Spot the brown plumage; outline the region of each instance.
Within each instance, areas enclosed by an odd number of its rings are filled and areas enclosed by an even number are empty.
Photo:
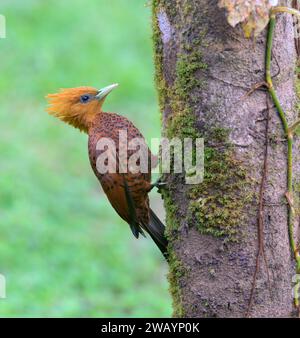
[[[137,128],[126,118],[114,113],[106,113],[102,111],[102,106],[104,101],[107,96],[117,85],[111,85],[100,90],[90,87],[83,87],[67,89],[62,89],[58,94],[48,94],[49,103],[48,112],[65,122],[87,133],[89,137],[88,144],[88,149],[89,157],[92,168],[111,204],[122,219],[128,223],[135,237],[138,238],[140,234],[144,235],[144,230],[148,233],[157,245],[165,257],[167,257],[167,241],[164,235],[164,226],[150,208],[148,194],[152,187],[151,182],[151,159],[153,164],[154,157],[145,144],[146,153],[145,155],[148,160],[148,169],[147,173],[130,171],[127,165],[127,171],[123,173],[119,171],[119,159],[120,151],[119,146],[120,136],[119,131],[126,131],[128,144],[133,138],[138,138],[144,142],[144,138]],[[97,167],[97,159],[107,149],[97,149],[97,142],[104,138],[112,140],[116,146],[116,172],[100,173]],[[127,156],[127,160],[134,154],[136,150],[129,150],[126,146]]]

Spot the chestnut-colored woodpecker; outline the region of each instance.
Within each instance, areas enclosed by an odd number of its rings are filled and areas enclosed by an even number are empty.
[[[146,155],[148,170],[144,171],[137,171],[132,172],[126,163],[126,170],[119,170],[120,151],[119,147],[120,143],[120,131],[126,132],[128,144],[133,138],[144,139],[140,131],[126,118],[118,114],[105,112],[102,111],[102,106],[108,94],[117,87],[116,83],[100,90],[90,87],[84,87],[61,89],[58,93],[46,95],[49,101],[49,106],[47,110],[50,114],[88,134],[88,152],[91,166],[111,204],[121,218],[128,223],[134,236],[138,238],[140,234],[144,235],[144,230],[148,233],[156,244],[164,256],[167,258],[167,241],[164,233],[165,227],[149,206],[149,199],[148,194],[153,186],[151,183],[151,163],[155,157],[151,153],[148,147],[146,147]],[[116,151],[108,152],[108,156],[107,160],[115,161],[115,172],[100,172],[97,168],[97,159],[105,150],[101,149],[97,145],[103,138],[112,140],[116,146]],[[127,161],[135,151],[127,149]],[[116,157],[110,159],[109,156]]]

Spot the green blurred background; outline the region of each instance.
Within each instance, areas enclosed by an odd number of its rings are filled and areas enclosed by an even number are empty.
[[[90,168],[87,152],[87,136],[46,114],[44,95],[57,91],[61,87],[74,87],[84,85],[100,87],[117,82],[121,85],[107,100],[104,109],[121,113],[134,121],[148,139],[160,135],[159,113],[153,79],[150,8],[145,1],[135,0],[25,0],[1,0],[0,13],[7,17],[7,39],[0,39],[0,156],[0,273],[5,275],[7,282],[7,299],[0,299],[0,316],[86,316],[114,317],[123,316],[160,316],[169,317],[171,313],[171,301],[168,293],[166,278],[167,267],[159,252],[149,239],[135,240],[128,227],[111,208]],[[155,204],[160,204],[158,197],[152,196]]]

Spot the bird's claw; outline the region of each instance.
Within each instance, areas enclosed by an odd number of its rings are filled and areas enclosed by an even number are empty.
[[[161,176],[159,179],[150,185],[150,190],[148,191],[150,191],[155,187],[157,188],[159,193],[160,193],[162,188],[167,185],[167,182],[162,181],[162,180]]]

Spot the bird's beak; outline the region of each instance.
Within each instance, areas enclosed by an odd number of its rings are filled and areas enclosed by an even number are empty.
[[[118,84],[114,84],[110,85],[99,90],[97,95],[96,96],[97,99],[100,100],[104,99],[111,91],[117,87],[118,87]]]

